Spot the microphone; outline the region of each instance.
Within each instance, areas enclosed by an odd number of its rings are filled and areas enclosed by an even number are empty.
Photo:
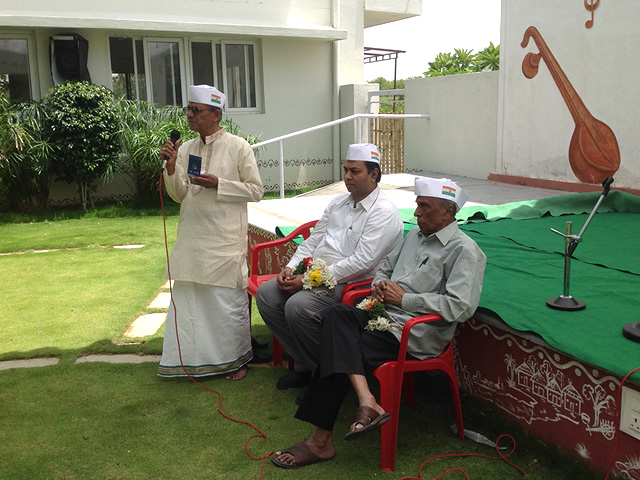
[[[176,142],[180,137],[180,132],[176,130],[172,130],[170,134],[170,141],[171,141],[174,146]],[[164,171],[168,161],[168,157],[164,156],[161,168],[161,171]]]

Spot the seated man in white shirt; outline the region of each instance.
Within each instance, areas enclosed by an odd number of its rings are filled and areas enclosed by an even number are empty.
[[[403,236],[403,224],[398,210],[378,186],[381,176],[378,148],[371,143],[349,145],[344,167],[344,182],[349,193],[341,194],[330,202],[309,237],[298,248],[286,267],[273,279],[260,286],[257,292],[256,303],[264,322],[289,354],[295,359],[295,372],[279,379],[276,386],[280,389],[284,389],[307,386],[311,379],[311,373],[318,363],[320,351],[320,319],[319,312],[340,302],[342,292],[347,283],[373,277],[385,257]],[[293,271],[300,261],[308,257],[324,260],[338,284],[334,289],[323,291],[321,295],[303,288],[302,275],[292,275]]]
[[[336,449],[333,440],[333,430],[341,406],[350,387],[354,387],[359,403],[354,422],[343,439],[354,440],[365,434],[376,430],[390,419],[369,389],[366,375],[382,364],[397,359],[403,326],[410,318],[432,313],[440,315],[442,319],[433,323],[417,325],[411,330],[406,358],[419,360],[439,355],[453,337],[457,324],[470,318],[476,310],[480,299],[487,258],[475,241],[458,228],[455,215],[469,197],[458,185],[446,179],[439,180],[420,177],[415,182],[417,228],[412,229],[387,257],[374,278],[372,296],[384,305],[391,327],[369,326],[370,317],[368,311],[351,306],[340,304],[321,312],[321,359],[295,417],[316,427],[311,436],[291,447],[277,452],[270,459],[281,468],[297,468],[334,458]]]

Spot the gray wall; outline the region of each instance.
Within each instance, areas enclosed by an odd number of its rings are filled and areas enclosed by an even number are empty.
[[[405,82],[405,113],[425,113],[431,115],[430,119],[405,121],[405,153],[404,160],[405,172],[410,173],[428,171],[451,175],[485,179],[490,174],[495,172],[497,153],[497,145],[499,76],[497,71],[481,73],[436,77],[410,79]]]

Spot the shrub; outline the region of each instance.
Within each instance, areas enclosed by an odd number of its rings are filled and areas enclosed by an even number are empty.
[[[51,163],[51,169],[57,180],[63,180],[69,183],[76,182],[84,211],[89,200],[94,207],[92,194],[96,188],[95,182],[99,179],[107,182],[118,168],[120,122],[117,105],[112,93],[105,87],[84,82],[75,82],[53,87],[45,99],[45,105],[47,113],[46,130],[53,152]]]

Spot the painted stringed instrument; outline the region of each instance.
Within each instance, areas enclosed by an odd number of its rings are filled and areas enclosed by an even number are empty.
[[[571,168],[578,179],[583,183],[601,183],[605,178],[613,176],[620,166],[620,153],[617,141],[613,130],[603,122],[593,117],[573,87],[539,32],[535,27],[531,26],[525,31],[521,45],[524,49],[528,44],[530,39],[533,39],[540,53],[528,52],[523,60],[522,69],[524,76],[529,79],[535,77],[538,72],[540,60],[544,60],[575,122],[575,129],[570,143],[568,156]]]

